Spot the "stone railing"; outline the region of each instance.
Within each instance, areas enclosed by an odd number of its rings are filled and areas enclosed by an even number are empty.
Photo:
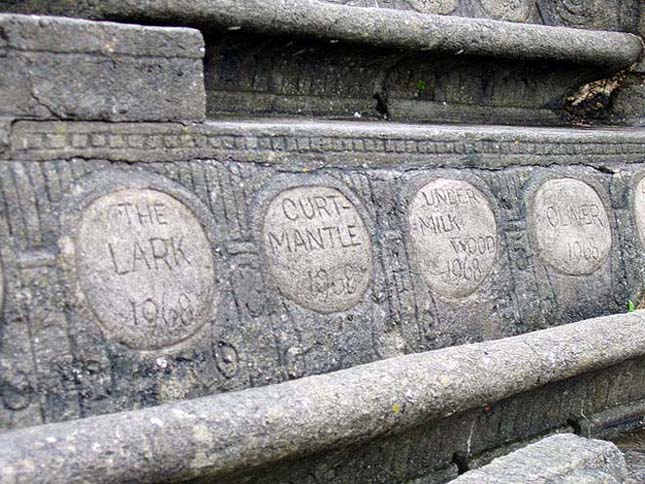
[[[31,483],[41,478],[50,483],[95,482],[174,482],[189,479],[207,479],[219,482],[305,482],[313,476],[314,482],[408,482],[424,477],[441,481],[471,460],[500,452],[500,448],[554,431],[580,428],[580,422],[608,410],[624,408],[621,421],[638,421],[640,415],[627,404],[645,399],[645,311],[632,314],[595,319],[501,340],[407,356],[273,386],[176,403],[148,409],[14,431],[0,435],[0,483]],[[608,431],[597,426],[595,434]]]

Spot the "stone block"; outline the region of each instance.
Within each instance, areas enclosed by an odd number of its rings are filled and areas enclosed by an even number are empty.
[[[455,484],[502,484],[517,483],[552,484],[620,484],[625,482],[627,477],[627,467],[622,453],[615,445],[609,442],[583,438],[572,434],[558,434],[529,445],[506,456],[498,458],[484,467],[467,472],[451,482]]]
[[[204,46],[200,32],[191,29],[147,27],[59,18],[0,14],[0,116],[25,118],[118,121],[199,121],[204,119],[205,109],[202,62]]]
[[[625,484],[640,484],[645,481],[645,454],[642,449],[625,450],[625,458],[628,468],[628,478]]]

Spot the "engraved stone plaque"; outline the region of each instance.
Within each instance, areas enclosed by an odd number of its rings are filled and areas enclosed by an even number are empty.
[[[337,189],[323,186],[306,186],[284,190],[270,202],[263,222],[262,237],[270,271],[283,294],[290,299],[307,308],[323,313],[343,311],[351,308],[360,301],[369,284],[372,270],[372,251],[371,242],[367,229],[356,208],[348,198]]]
[[[444,296],[458,298],[470,295],[477,289],[492,270],[496,259],[498,242],[495,216],[488,201],[478,189],[466,181],[451,179],[438,179],[428,183],[416,193],[409,207],[408,218],[411,239],[418,269],[431,289]]]
[[[420,12],[426,13],[447,14],[455,10],[458,4],[458,0],[407,0],[411,7]]]
[[[539,188],[532,201],[528,222],[538,252],[543,259],[560,272],[571,275],[581,275],[590,274],[599,268],[609,254],[612,242],[611,230],[605,207],[597,192],[589,185],[581,181],[569,178],[562,178],[547,181]]]
[[[99,321],[110,337],[134,349],[151,350],[172,346],[195,334],[206,322],[214,298],[215,284],[214,266],[209,242],[203,229],[193,212],[184,204],[167,194],[157,190],[132,188],[116,191],[98,198],[84,211],[77,233],[77,246],[76,257],[80,282],[84,293]]]
[[[482,6],[488,15],[495,19],[502,20],[523,22],[527,20],[531,11],[531,2],[524,0],[481,0]]]

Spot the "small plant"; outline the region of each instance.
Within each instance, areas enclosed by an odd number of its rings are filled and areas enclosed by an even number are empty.
[[[627,299],[627,312],[629,313],[640,310],[645,310],[645,289],[641,291],[641,293],[636,295],[635,299]]]
[[[421,80],[418,80],[417,83],[417,88],[419,92],[423,92],[425,91],[427,86],[426,85],[425,81]]]

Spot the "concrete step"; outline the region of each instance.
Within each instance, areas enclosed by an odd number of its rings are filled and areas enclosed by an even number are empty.
[[[196,26],[204,31],[207,43],[204,70],[208,116],[215,117],[225,115],[250,116],[280,115],[351,119],[355,117],[421,122],[464,122],[490,124],[565,124],[594,122],[640,124],[641,115],[633,110],[631,98],[639,102],[643,89],[638,74],[632,72],[642,53],[642,41],[631,34],[426,14],[388,9],[363,9],[314,0],[237,2],[232,0],[196,2],[103,2],[70,6],[69,2],[40,3],[46,12],[151,23]],[[190,85],[182,97],[174,91],[164,94],[165,83],[140,87],[150,98],[150,105],[166,106],[170,97],[179,106],[200,111],[203,102],[199,84]],[[110,96],[128,97],[125,87],[109,95],[97,89],[97,97],[104,95],[119,109],[119,102]],[[26,12],[44,11],[38,3],[20,2],[18,10]],[[67,109],[66,116],[84,120],[85,112]],[[621,99],[609,105],[608,100],[614,91],[623,93]],[[5,10],[15,10],[13,1]],[[169,119],[159,111],[159,120]]]

